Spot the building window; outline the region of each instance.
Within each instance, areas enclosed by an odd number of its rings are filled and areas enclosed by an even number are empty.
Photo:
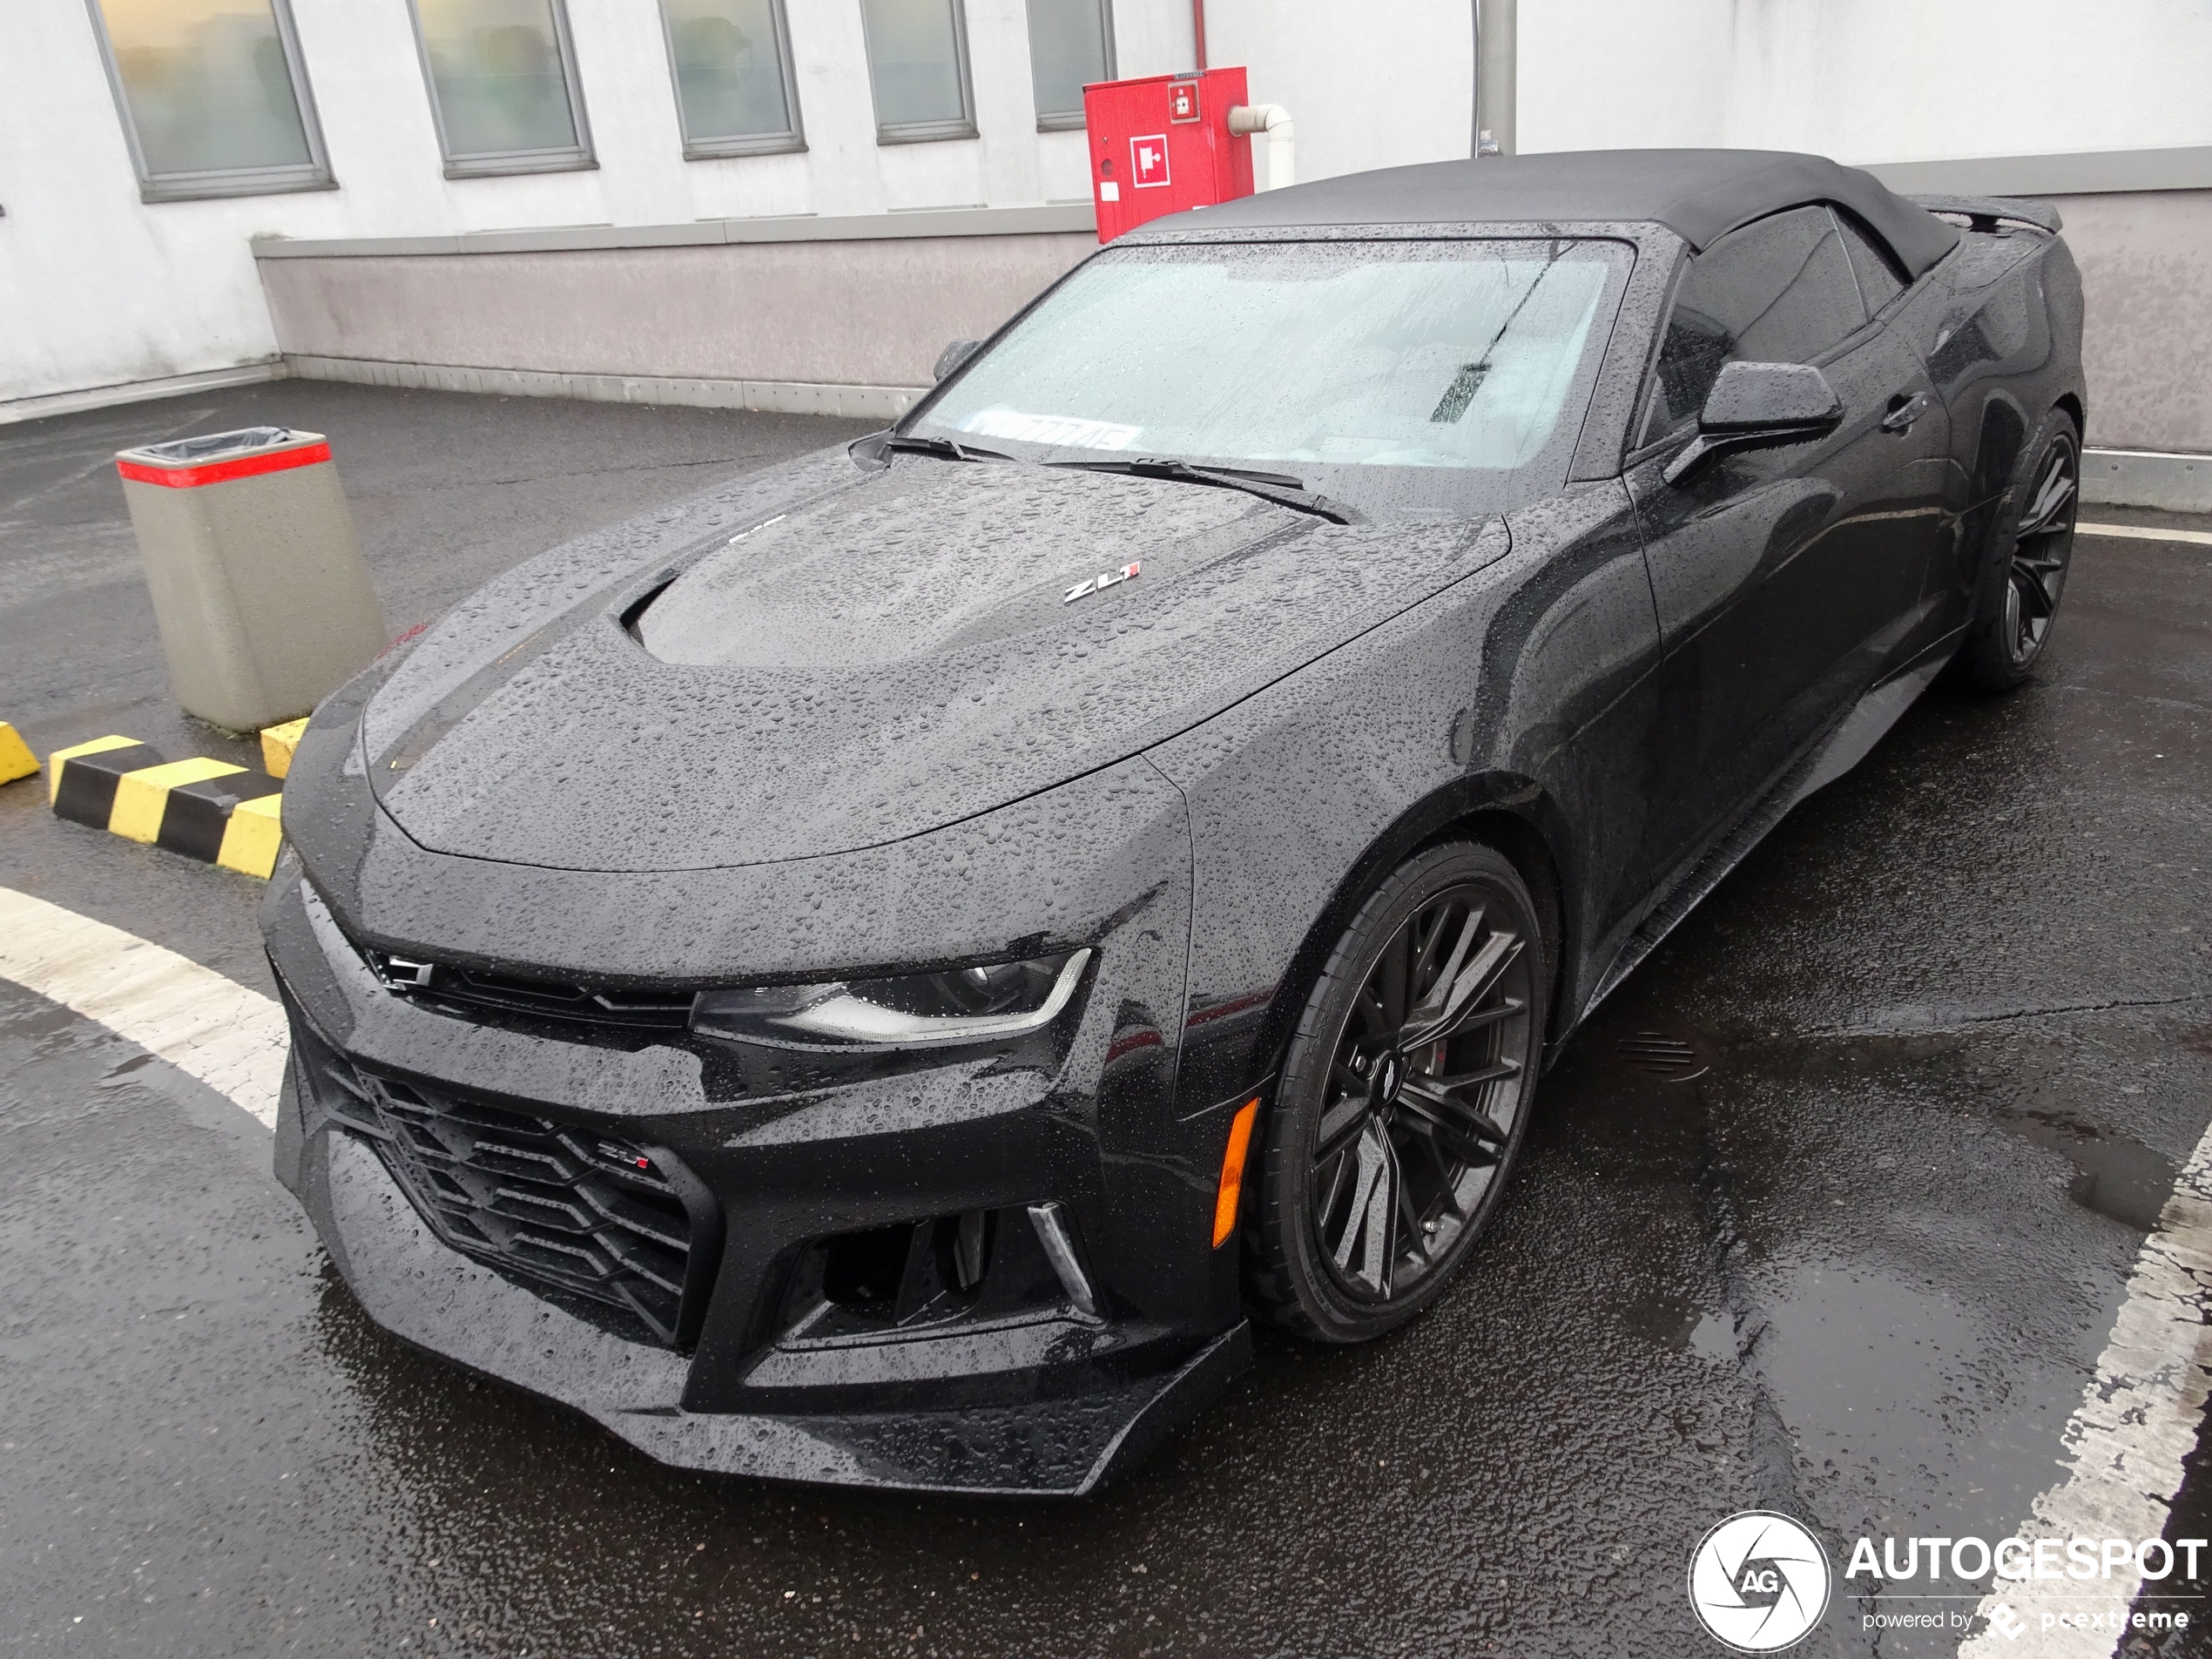
[[[961,0],[863,0],[863,13],[880,144],[976,137]]]
[[[286,0],[92,0],[91,11],[145,200],[151,202],[328,188],[333,185]]]
[[[677,91],[686,158],[702,158],[804,150],[782,0],[662,0],[664,19]]]
[[[562,0],[412,0],[448,178],[566,170],[595,166],[574,66],[573,51]]]
[[[1082,89],[1085,84],[1115,78],[1111,0],[1026,0],[1038,131],[1080,129],[1085,125]]]

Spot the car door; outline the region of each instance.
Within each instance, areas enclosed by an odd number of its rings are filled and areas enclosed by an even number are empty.
[[[1910,634],[1942,516],[1938,484],[1946,445],[1942,409],[1910,344],[1870,320],[1844,245],[1826,207],[1809,206],[1771,216],[1721,238],[1696,260],[1677,286],[1645,415],[1644,444],[1629,468],[1663,644],[1657,695],[1669,785],[1651,819],[1645,872],[1656,882],[1728,827],[1834,718],[1870,686]],[[1662,475],[1695,431],[1697,410],[1723,364],[1734,360],[1816,364],[1843,401],[1843,421],[1826,436],[1785,446],[1726,453],[1672,485]]]
[[[1928,368],[1932,331],[1925,306],[1917,303],[1923,291],[1876,235],[1847,210],[1831,209],[1847,249],[1867,309],[1872,319],[1910,348],[1928,376],[1924,384],[1932,401],[1912,448],[1912,491],[1916,497],[1932,497],[1941,509],[1932,534],[1931,561],[1925,572],[1919,612],[1902,649],[1906,655],[1956,628],[1960,619],[1957,602],[1976,541],[1971,535],[1973,509],[1978,498],[1960,448],[1961,441],[1972,439],[1953,418],[1952,402]]]

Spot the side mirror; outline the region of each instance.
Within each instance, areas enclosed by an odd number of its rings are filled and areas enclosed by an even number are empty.
[[[979,348],[981,342],[971,338],[953,341],[941,352],[934,367],[933,379],[940,382],[956,370]]]
[[[1715,455],[1729,451],[1799,442],[1834,429],[1843,419],[1842,401],[1818,368],[1797,364],[1735,361],[1724,365],[1700,411],[1697,436],[1669,463],[1662,476],[1670,484],[1683,481]]]

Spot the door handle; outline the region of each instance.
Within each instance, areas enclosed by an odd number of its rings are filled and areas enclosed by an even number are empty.
[[[1891,399],[1887,412],[1879,424],[1883,430],[1896,434],[1905,433],[1926,410],[1931,401],[1927,394],[1922,392],[1911,395],[1898,394]]]

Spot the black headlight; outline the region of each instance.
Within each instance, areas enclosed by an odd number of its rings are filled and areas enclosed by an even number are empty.
[[[783,1046],[895,1049],[981,1043],[1026,1035],[1050,1024],[1073,999],[1091,953],[1087,948],[1022,961],[986,964],[898,977],[780,987],[721,988],[700,992],[692,1004],[691,1028],[704,1035]]]

